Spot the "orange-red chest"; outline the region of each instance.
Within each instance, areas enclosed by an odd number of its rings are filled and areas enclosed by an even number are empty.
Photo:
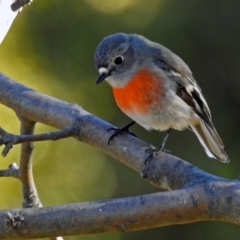
[[[158,78],[147,70],[143,69],[138,71],[129,82],[129,83],[122,88],[113,88],[113,93],[116,101],[119,107],[124,111],[131,112],[131,111],[136,112],[140,114],[142,113],[146,113],[156,106],[160,105],[163,94],[163,87],[161,79]]]

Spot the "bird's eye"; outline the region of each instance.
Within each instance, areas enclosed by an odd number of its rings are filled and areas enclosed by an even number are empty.
[[[114,63],[116,65],[120,65],[123,61],[123,56],[119,56],[115,58]]]

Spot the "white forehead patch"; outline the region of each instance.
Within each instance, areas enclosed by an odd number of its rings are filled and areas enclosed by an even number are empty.
[[[100,74],[107,73],[109,72],[107,68],[103,67],[100,67],[98,70]]]

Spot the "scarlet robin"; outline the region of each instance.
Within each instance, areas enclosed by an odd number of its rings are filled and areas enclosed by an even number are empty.
[[[135,122],[136,122],[148,130],[153,129],[162,131],[171,129],[182,130],[189,127],[197,136],[205,151],[209,157],[218,159],[223,162],[229,162],[229,159],[224,150],[224,145],[212,122],[210,110],[200,88],[193,77],[190,69],[182,59],[165,47],[142,36],[135,34],[131,34],[117,33],[104,38],[97,48],[95,55],[95,65],[100,74],[96,84],[105,80],[111,85],[116,103],[125,114],[134,120],[133,122],[126,126],[123,130],[127,129]]]

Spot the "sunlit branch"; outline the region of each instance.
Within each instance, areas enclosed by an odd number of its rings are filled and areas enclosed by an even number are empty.
[[[28,237],[53,237],[57,235],[71,235],[102,232],[123,231],[130,231],[175,224],[181,224],[204,220],[220,220],[240,224],[240,184],[239,180],[232,181],[211,175],[184,161],[172,155],[161,152],[145,164],[145,160],[147,156],[146,150],[150,146],[129,134],[123,134],[113,139],[109,145],[108,140],[111,135],[107,130],[113,126],[87,112],[77,105],[67,103],[39,93],[20,84],[0,74],[0,103],[12,108],[16,113],[31,122],[40,122],[61,129],[76,127],[77,131],[76,139],[102,150],[139,173],[147,181],[158,187],[171,191],[128,198],[86,203],[71,204],[64,206],[46,208],[14,210],[8,211],[11,216],[21,216],[22,222],[17,231],[6,227],[6,223],[0,220],[0,238],[4,239],[5,236],[17,239],[28,233]],[[0,211],[0,219],[6,218],[6,211]]]
[[[20,135],[15,135],[7,132],[2,128],[0,126],[0,145],[5,145],[5,146],[2,152],[2,156],[6,156],[11,148],[15,145],[21,143],[32,142],[50,140],[56,140],[69,137],[71,136],[75,136],[79,134],[79,130],[76,126],[72,126],[55,132],[49,132],[40,134],[30,135]]]

